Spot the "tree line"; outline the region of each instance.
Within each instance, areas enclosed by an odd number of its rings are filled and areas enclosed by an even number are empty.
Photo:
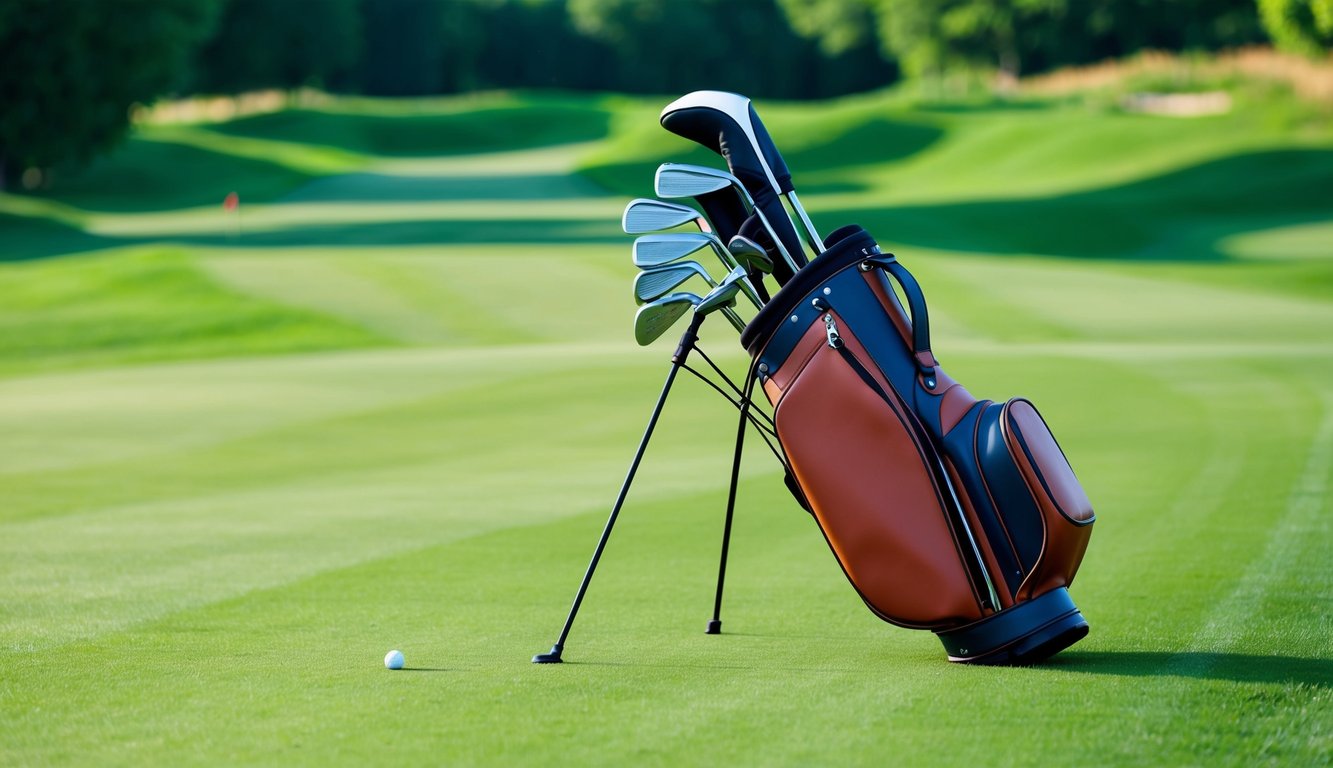
[[[509,88],[551,88],[669,94],[705,87],[737,91],[764,98],[819,98],[872,89],[905,77],[928,77],[962,69],[994,71],[1014,76],[1151,49],[1210,50],[1272,40],[1280,48],[1323,57],[1333,43],[1333,0],[0,0],[0,189],[24,169],[85,160],[115,144],[127,131],[129,107],[166,94],[229,94],[261,89],[313,87],[335,92],[387,96],[414,96]]]

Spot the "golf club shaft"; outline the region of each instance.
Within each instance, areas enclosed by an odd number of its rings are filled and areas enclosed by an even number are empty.
[[[816,255],[823,253],[825,249],[822,239],[815,229],[807,213],[797,197],[794,188],[786,193],[786,198],[798,215],[802,223],[806,236],[807,243],[811,246]]]
[[[762,223],[768,232],[784,261],[791,270],[793,275],[801,269],[784,243],[783,239],[779,237],[777,233],[769,219],[762,209],[756,206],[754,210],[758,215]]]
[[[746,326],[744,321],[734,310],[729,307],[722,308],[722,313],[738,332],[743,332]]]
[[[719,258],[731,273],[738,269],[746,274],[739,281],[740,289],[757,309],[762,309],[765,303],[760,297],[750,280],[748,273],[739,263],[735,256],[719,241],[714,240],[713,247]]]

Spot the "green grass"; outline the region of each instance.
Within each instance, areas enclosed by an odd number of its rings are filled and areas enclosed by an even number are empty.
[[[929,294],[937,350],[950,372],[981,397],[1031,396],[1057,432],[1100,516],[1073,595],[1093,627],[1089,638],[1039,668],[996,669],[949,666],[934,636],[887,626],[866,611],[759,445],[746,456],[721,637],[706,636],[734,423],[726,405],[695,381],[680,378],[559,667],[529,664],[555,637],[666,370],[667,342],[642,351],[629,339],[631,267],[615,221],[627,197],[650,194],[652,166],[664,159],[717,162],[655,126],[661,100],[524,95],[415,102],[349,101],[226,124],[146,127],[118,153],[37,196],[0,196],[0,765],[244,764],[1321,765],[1333,760],[1333,494],[1333,131],[1278,95],[1230,115],[1196,120],[1139,117],[1078,102],[919,103],[891,92],[818,105],[759,105],[820,228],[859,220],[902,256]],[[703,346],[733,372],[745,363],[731,329],[706,326]],[[245,189],[239,221],[218,206],[230,189]],[[408,671],[387,672],[380,661],[391,647],[406,652]]]
[[[175,248],[143,248],[24,263],[6,269],[6,302],[0,309],[0,332],[7,340],[0,348],[0,371],[48,367],[72,367],[123,362],[337,349],[381,344],[387,341],[361,325],[340,322],[327,316],[268,301],[251,294],[228,291],[207,275],[192,255]]]

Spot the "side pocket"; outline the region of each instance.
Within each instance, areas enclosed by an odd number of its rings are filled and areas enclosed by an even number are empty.
[[[1045,529],[1045,539],[1039,563],[1020,588],[1020,598],[1034,597],[1061,586],[1069,586],[1085,553],[1095,516],[1091,503],[1049,428],[1031,402],[1019,397],[1006,403],[999,423],[1006,447],[1040,513]]]
[[[1081,526],[1091,524],[1095,518],[1090,502],[1067,459],[1045,422],[1030,401],[1019,397],[1007,402],[1001,424],[1007,444],[1015,462],[1033,487],[1033,492],[1044,505],[1048,505],[1071,524]]]
[[[942,443],[946,455],[959,477],[965,503],[977,521],[1000,582],[996,585],[1006,606],[1012,603],[1023,581],[1039,561],[1044,537],[1044,526],[1037,508],[1004,442],[999,422],[1003,406],[987,400],[975,403],[943,438]]]
[[[854,587],[874,612],[890,622],[917,628],[949,627],[981,618],[982,612],[948,523],[944,506],[906,417],[874,392],[842,356],[845,352],[823,345],[812,355],[787,388],[775,412],[776,427],[794,471],[824,535]]]

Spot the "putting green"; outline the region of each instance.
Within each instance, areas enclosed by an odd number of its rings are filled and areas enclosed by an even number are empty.
[[[119,153],[40,197],[0,196],[0,614],[0,764],[914,764],[1317,765],[1333,760],[1333,505],[1333,129],[1275,95],[1269,121],[1250,111],[1183,122],[1056,103],[922,105],[880,93],[821,105],[760,105],[818,226],[865,223],[915,271],[930,299],[940,358],[978,396],[1030,396],[1057,432],[1100,516],[1087,558],[1072,591],[1093,633],[1049,663],[1029,670],[953,667],[932,635],[890,627],[866,612],[761,444],[749,441],[720,636],[707,636],[735,415],[690,376],[680,377],[566,650],[566,665],[530,665],[554,640],[663,378],[672,345],[634,346],[627,241],[615,225],[626,198],[651,194],[651,169],[662,159],[711,161],[653,125],[658,100],[514,95],[411,103],[352,101],[224,125],[151,126]],[[703,348],[734,374],[746,363],[729,326],[705,327]],[[385,671],[381,659],[393,647],[406,653],[406,670]],[[125,191],[120,170],[139,168],[143,194]],[[233,189],[243,190],[239,221],[220,205]],[[477,131],[503,115],[505,131]]]

